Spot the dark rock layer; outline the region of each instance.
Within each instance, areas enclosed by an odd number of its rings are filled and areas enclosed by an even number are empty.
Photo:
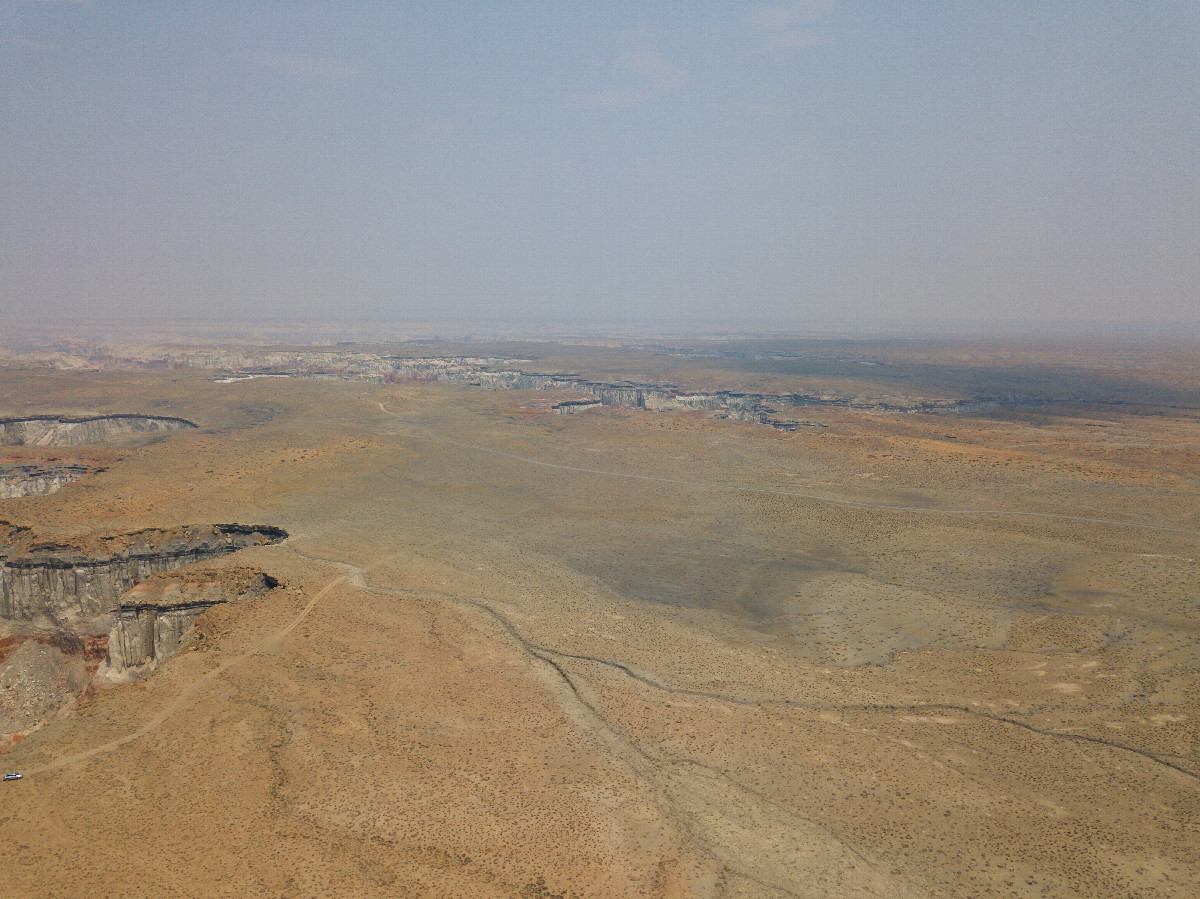
[[[8,464],[0,465],[0,499],[7,499],[50,494],[95,469],[85,465],[66,463],[60,464],[47,463],[43,464]]]
[[[287,531],[272,526],[227,524],[178,528],[170,531],[149,530],[103,540],[95,550],[33,542],[30,531],[0,523],[0,539],[7,528],[8,546],[0,545],[0,618],[27,620],[47,619],[56,623],[115,612],[119,598],[140,579],[232,553],[249,546],[279,543],[287,537]]]

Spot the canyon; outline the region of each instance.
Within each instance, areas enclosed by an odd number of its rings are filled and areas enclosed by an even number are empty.
[[[435,382],[496,390],[533,390],[563,392],[591,398],[558,402],[556,412],[576,413],[603,406],[642,409],[659,412],[699,412],[718,418],[764,424],[785,432],[820,425],[804,415],[805,409],[826,408],[876,413],[964,414],[992,413],[1005,409],[1037,408],[1050,402],[1095,401],[1096,397],[1024,390],[993,390],[925,396],[919,391],[856,391],[817,389],[775,393],[697,388],[664,381],[602,380],[571,373],[541,373],[518,367],[532,360],[491,355],[412,356],[370,352],[360,348],[337,351],[324,350],[260,351],[208,348],[201,350],[170,349],[141,357],[126,347],[119,352],[99,349],[86,358],[91,365],[217,369],[216,383],[237,383],[256,378],[296,378],[337,379],[377,383]],[[796,353],[710,351],[692,348],[654,347],[656,355],[688,359],[787,362]],[[881,365],[879,361],[868,358],[852,361],[856,365]]]
[[[26,776],[5,788],[0,840],[22,862],[5,870],[10,895],[142,892],[167,895],[840,896],[1189,896],[1200,870],[1195,834],[1200,826],[1200,626],[1195,599],[1200,588],[1200,358],[1194,348],[780,341],[691,347],[436,343],[313,347],[113,346],[85,366],[59,356],[0,363],[0,413],[16,418],[150,410],[198,424],[62,451],[29,443],[6,451],[5,465],[93,465],[97,471],[57,491],[0,499],[4,574],[11,581],[0,638],[0,716],[5,768]],[[798,427],[762,426],[761,414]]]
[[[213,606],[257,598],[280,585],[278,581],[258,570],[241,568],[209,569],[193,568],[166,576],[148,576],[122,595],[109,613],[85,620],[51,625],[0,621],[0,748],[12,744],[96,694],[95,690],[144,677],[198,634],[196,625]]]

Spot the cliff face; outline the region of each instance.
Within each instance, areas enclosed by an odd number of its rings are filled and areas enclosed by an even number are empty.
[[[139,579],[231,553],[247,546],[280,543],[288,534],[280,528],[229,524],[141,532],[103,540],[90,552],[75,548],[34,543],[28,530],[9,528],[9,545],[0,545],[0,618],[27,620],[47,620],[57,625],[116,611],[119,598]]]
[[[76,480],[93,469],[84,464],[49,464],[0,465],[0,499],[50,494],[55,492],[63,486]]]
[[[765,424],[788,432],[812,424],[795,417],[795,411],[807,407],[837,407],[873,412],[959,413],[976,411],[992,399],[920,400],[821,393],[769,394],[731,392],[691,393],[673,384],[630,381],[606,382],[588,380],[573,374],[543,374],[514,370],[484,370],[453,358],[440,368],[431,360],[421,360],[423,367],[415,370],[411,359],[391,373],[391,380],[430,380],[492,389],[571,390],[594,397],[594,401],[567,401],[555,407],[556,412],[571,414],[600,406],[625,407],[663,412],[680,411],[705,411],[719,418]],[[421,371],[419,378],[409,372]]]
[[[185,578],[174,575],[158,577],[137,585],[123,596],[115,613],[116,622],[108,637],[105,676],[112,678],[134,669],[146,670],[174,654],[199,617],[216,605],[258,596],[279,585],[275,579],[261,572],[244,569],[219,571],[189,571]]]
[[[627,380],[593,381],[574,373],[537,373],[520,368],[528,359],[445,355],[419,358],[359,351],[238,351],[208,349],[167,353],[172,366],[223,369],[229,373],[214,380],[224,383],[260,377],[336,378],[374,383],[437,382],[491,389],[543,390],[572,390],[593,397],[597,405],[623,407],[661,411],[702,411],[718,418],[761,423],[785,431],[826,426],[803,418],[803,409],[810,407],[835,407],[875,413],[908,412],[956,414],[992,411],[1001,406],[1037,406],[1042,400],[1022,395],[965,395],[954,398],[880,394],[857,395],[843,392],[815,391],[773,394],[726,391],[694,392],[675,384]],[[787,354],[688,353],[692,355],[737,358],[792,358]],[[562,405],[557,411],[567,413],[585,411],[581,402]],[[133,358],[121,357],[121,364],[134,362]]]
[[[198,427],[194,423],[182,418],[118,414],[80,418],[48,416],[0,419],[0,445],[76,446],[114,442],[133,435]]]
[[[176,651],[184,634],[188,632],[197,619],[216,603],[197,602],[193,604],[186,603],[176,608],[160,609],[141,607],[121,607],[116,611],[117,621],[109,636],[108,666],[110,671],[117,673],[150,664],[169,657]]]
[[[0,621],[0,749],[76,705],[100,686],[141,678],[180,649],[194,633],[198,619],[215,605],[256,597],[280,585],[273,577],[255,569],[235,567],[218,569],[200,569],[150,576],[121,595],[110,612],[93,618],[44,627],[25,621]]]

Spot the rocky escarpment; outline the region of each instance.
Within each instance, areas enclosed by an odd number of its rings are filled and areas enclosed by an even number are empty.
[[[84,417],[36,416],[0,419],[0,445],[76,446],[100,444],[120,441],[137,435],[198,427],[195,423],[182,418],[125,414],[114,414]]]
[[[174,654],[197,620],[213,606],[259,596],[280,585],[274,577],[253,569],[238,568],[214,570],[193,570],[154,577],[136,585],[123,595],[115,612],[116,622],[108,637],[105,676],[112,678],[130,671],[142,672]]]
[[[86,465],[70,463],[48,463],[44,464],[0,464],[0,499],[7,499],[50,494],[90,472],[104,469],[94,469]]]
[[[196,568],[148,577],[123,594],[112,613],[54,628],[19,620],[0,621],[0,750],[75,706],[98,688],[143,677],[197,636],[199,619],[215,605],[258,597],[280,585],[276,579],[256,569],[234,567],[205,569]]]
[[[39,543],[28,529],[0,523],[0,618],[51,622],[57,626],[115,612],[119,599],[137,580],[231,553],[248,546],[278,543],[287,538],[285,530],[271,526],[230,524],[185,527],[168,530],[151,529],[97,540],[79,546]]]
[[[543,374],[514,370],[492,371],[465,371],[456,365],[435,377],[440,382],[469,384],[489,389],[567,390],[589,395],[594,399],[565,401],[553,407],[559,413],[574,413],[601,406],[613,406],[665,412],[677,411],[706,412],[718,418],[767,424],[780,430],[792,431],[815,424],[798,417],[798,410],[815,407],[831,407],[873,412],[959,413],[980,411],[999,401],[995,398],[948,399],[866,398],[834,393],[812,393],[770,394],[721,391],[699,393],[687,391],[674,384],[630,381],[610,382],[594,381],[570,374]]]
[[[281,376],[346,379],[381,383],[418,382],[458,384],[496,390],[543,390],[572,391],[590,398],[561,402],[554,409],[561,413],[576,413],[601,406],[667,411],[704,412],[718,418],[761,423],[785,431],[826,425],[805,419],[803,409],[826,407],[878,413],[914,412],[927,413],[972,413],[992,411],[999,406],[1023,406],[1037,403],[1028,397],[980,395],[960,398],[928,398],[908,396],[862,395],[825,391],[803,391],[775,394],[728,391],[695,392],[674,384],[624,380],[608,382],[589,379],[570,373],[535,373],[514,366],[528,360],[457,356],[415,358],[364,353],[297,352],[264,354],[259,365],[236,370],[216,380],[227,383],[252,377]],[[211,365],[228,357],[203,357]]]
[[[840,385],[844,390],[797,385],[788,393],[697,392],[709,386],[701,383],[683,387],[661,383],[629,381],[596,381],[569,374],[530,372],[528,358],[464,355],[411,356],[406,353],[372,352],[367,346],[297,347],[291,349],[112,345],[79,345],[70,354],[49,360],[58,367],[97,366],[103,368],[149,370],[196,368],[213,370],[215,381],[229,383],[264,377],[339,379],[373,383],[444,382],[496,389],[573,389],[601,405],[702,412],[720,418],[758,422],[786,431],[824,425],[804,415],[805,408],[824,407],[874,413],[985,414],[1057,404],[1177,408],[1200,409],[1200,400],[1193,389],[1161,386],[1152,389],[1144,378],[1120,374],[1132,370],[1127,361],[1090,357],[1086,366],[1070,365],[1026,372],[1006,363],[942,367],[919,363],[890,361],[886,342],[881,355],[835,341],[782,341],[783,347],[756,348],[761,341],[732,349],[715,346],[629,345],[622,349],[668,357],[729,360],[731,371],[774,373],[815,384]],[[584,410],[577,404],[559,409],[567,413]],[[28,361],[47,361],[34,354]]]

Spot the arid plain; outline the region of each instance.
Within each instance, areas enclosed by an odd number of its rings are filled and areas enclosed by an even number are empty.
[[[717,416],[709,409],[655,411],[617,403],[556,415],[555,404],[587,400],[575,389],[485,389],[470,382],[341,376],[244,352],[224,366],[215,354],[159,365],[124,354],[77,372],[13,357],[0,370],[0,418],[135,414],[183,418],[198,426],[98,445],[0,447],[8,466],[86,465],[90,472],[52,493],[0,499],[0,519],[56,546],[195,523],[236,522],[285,528],[287,540],[236,551],[206,567],[262,570],[276,587],[206,611],[180,651],[140,679],[92,690],[6,748],[0,766],[26,775],[0,790],[3,895],[356,896],[1192,896],[1200,877],[1200,354],[1188,349],[815,343],[708,348],[428,345],[385,350],[408,358],[515,357],[524,371],[810,398],[780,411],[787,427]]]

